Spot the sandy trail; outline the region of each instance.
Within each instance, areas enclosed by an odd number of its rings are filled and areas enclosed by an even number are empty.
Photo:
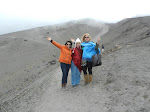
[[[67,88],[69,88],[65,91],[61,89],[61,81],[62,73],[60,68],[58,67],[56,70],[55,69],[51,75],[52,76],[51,87],[49,87],[42,97],[40,104],[35,107],[32,111],[37,112],[61,112],[59,111],[64,112],[90,112],[94,111],[95,112],[99,112],[100,110],[104,112],[108,111],[108,107],[105,106],[105,104],[108,100],[109,102],[108,96],[106,93],[106,91],[103,91],[101,86],[97,87],[97,82],[91,86],[87,85],[84,85],[84,81],[83,72],[81,76],[81,81],[79,86],[77,87],[72,87],[71,84],[71,70],[70,70],[68,78],[68,84]],[[101,34],[99,34],[92,39],[96,42],[98,38]],[[103,32],[105,33],[109,30],[107,29],[104,31]],[[92,79],[95,80],[95,78]],[[99,100],[100,99],[102,100]]]
[[[26,41],[23,39],[16,38],[9,41],[5,41],[5,38],[1,38],[4,43],[0,43],[1,47],[1,63],[0,68],[1,80],[0,89],[2,94],[0,94],[0,112],[149,112],[150,110],[150,67],[150,63],[149,59],[150,55],[150,43],[149,45],[150,38],[149,21],[149,17],[142,20],[142,18],[133,19],[117,23],[116,25],[109,29],[109,33],[105,34],[101,42],[105,45],[105,51],[103,56],[102,54],[102,66],[93,68],[93,84],[91,87],[88,85],[84,85],[83,75],[81,75],[81,86],[74,88],[71,85],[71,74],[69,71],[68,84],[68,91],[61,90],[61,79],[62,75],[60,67],[58,62],[51,65],[50,62],[54,60],[57,61],[58,57],[59,49],[57,49],[50,44],[51,49],[45,49],[40,52],[36,52],[31,55],[21,56],[16,62],[12,59],[6,61],[3,59],[8,59],[7,55],[13,57],[18,56],[18,50],[20,54],[22,54],[33,50],[37,50],[37,47],[40,48],[48,47],[43,44],[35,43],[31,40]],[[75,37],[81,37],[85,32],[84,27],[86,27],[90,30],[85,31],[90,33],[95,43],[100,35],[101,29],[95,27],[95,28],[85,25],[79,24],[72,28],[68,27],[67,30],[61,27],[56,30],[55,28],[50,32],[57,42],[65,42],[62,40],[67,40],[71,35]],[[35,39],[34,37],[39,34],[31,31],[30,33],[24,32],[15,35],[18,36],[24,35],[27,37],[34,33],[37,34],[31,39]],[[47,26],[47,30],[42,30],[38,39],[45,39],[42,35],[49,30]],[[76,29],[76,35],[72,35],[75,31],[71,29]],[[58,38],[61,34],[66,38]],[[58,31],[57,34],[52,34],[56,31]],[[4,49],[5,47],[10,49],[6,50]],[[7,68],[6,65],[12,65]],[[12,70],[15,73],[10,74]],[[106,28],[104,29],[107,33],[107,28]],[[38,32],[42,29],[38,29],[37,32]],[[11,91],[12,87],[15,90]],[[16,52],[9,52],[13,50]],[[13,65],[16,64],[17,68]],[[17,49],[19,45],[21,47]],[[7,73],[8,69],[10,73]]]
[[[12,96],[13,98],[4,103],[0,108],[3,112],[148,112],[150,109],[149,107],[150,103],[149,97],[150,91],[149,84],[150,86],[149,79],[149,66],[148,68],[149,63],[146,59],[150,56],[145,54],[149,52],[149,47],[145,47],[142,52],[143,47],[140,47],[136,45],[129,46],[125,46],[121,48],[117,48],[103,55],[103,65],[99,67],[93,68],[93,86],[84,85],[83,75],[81,75],[81,79],[80,86],[75,88],[71,87],[71,74],[69,71],[68,84],[68,89],[69,90],[65,91],[61,89],[61,80],[62,74],[61,70],[59,66],[50,72],[47,71],[45,75],[34,82],[27,87],[23,90],[14,96]],[[136,58],[134,56],[139,50],[142,51]],[[129,47],[131,49],[125,49]],[[140,64],[138,61],[140,58]],[[141,74],[144,72],[143,76]],[[140,67],[136,66],[140,65]]]
[[[61,81],[62,73],[60,68],[56,68],[58,69],[54,70],[52,74],[51,73],[52,78],[51,83],[51,87],[49,87],[42,97],[41,100],[40,104],[36,105],[36,107],[31,111],[38,112],[80,112],[78,111],[85,112],[89,112],[93,111],[95,112],[99,112],[99,110],[104,111],[105,111],[108,109],[104,106],[107,99],[107,94],[106,96],[105,92],[100,89],[102,87],[99,87],[99,89],[94,87],[94,85],[90,86],[88,85],[84,85],[83,76],[82,74],[81,77],[81,82],[80,86],[76,87],[75,88],[71,86],[71,79],[70,75],[71,75],[69,72],[68,83],[68,88],[66,91],[61,89]],[[99,100],[100,99],[102,100]]]
[[[122,48],[118,48],[113,50],[109,53],[103,57],[103,65],[99,67],[93,68],[93,75],[94,73],[93,82],[93,86],[85,85],[84,86],[83,75],[81,75],[81,85],[76,88],[71,87],[70,76],[69,72],[68,85],[68,90],[66,91],[61,90],[61,72],[60,68],[56,69],[51,75],[53,80],[51,80],[51,85],[43,95],[41,98],[41,102],[32,109],[33,112],[149,112],[150,108],[149,107],[150,103],[149,96],[149,80],[148,82],[149,77],[148,73],[149,69],[148,68],[149,62],[145,60],[148,58],[147,52],[149,51],[149,48],[145,48],[142,52],[143,47],[140,47],[136,45],[130,46],[122,46]],[[136,58],[134,56],[139,50],[141,51]],[[141,75],[143,71],[145,71],[143,75]],[[141,65],[140,68],[136,66]],[[139,62],[136,60],[142,60]],[[120,54],[120,56],[117,55]]]

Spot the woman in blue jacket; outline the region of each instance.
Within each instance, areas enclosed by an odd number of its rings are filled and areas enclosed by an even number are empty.
[[[99,37],[97,42],[96,43],[96,44],[93,42],[91,36],[87,33],[83,35],[81,39],[82,43],[81,45],[82,47],[83,52],[82,57],[82,64],[84,75],[85,84],[89,83],[90,84],[91,84],[93,75],[92,70],[92,56],[96,54],[97,53],[96,50],[98,50],[100,54],[100,49],[98,48],[100,41],[100,37]],[[87,74],[87,70],[88,68],[88,72]]]

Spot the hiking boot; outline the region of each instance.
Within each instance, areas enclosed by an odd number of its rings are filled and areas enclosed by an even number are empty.
[[[67,87],[67,83],[64,84],[64,89],[67,90],[68,88]]]
[[[92,83],[92,79],[93,75],[89,75],[89,84],[91,87]]]
[[[88,84],[88,79],[89,81],[88,77],[87,73],[86,75],[85,73],[84,78],[85,84]]]

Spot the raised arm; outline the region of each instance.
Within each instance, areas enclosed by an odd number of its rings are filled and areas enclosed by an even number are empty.
[[[47,37],[47,41],[48,40],[54,45],[60,49],[62,48],[62,45],[61,45],[53,40],[52,41],[51,37]]]
[[[74,45],[75,43],[75,41],[72,37],[71,40]]]
[[[100,38],[99,36],[97,43],[96,41],[96,46],[95,48],[97,51],[100,43]]]

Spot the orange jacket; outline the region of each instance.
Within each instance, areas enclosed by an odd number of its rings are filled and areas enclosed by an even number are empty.
[[[59,61],[60,62],[67,64],[71,64],[72,56],[71,58],[72,53],[72,49],[70,49],[65,45],[61,45],[58,43],[54,41],[52,41],[52,44],[59,48],[61,50],[60,54]]]

